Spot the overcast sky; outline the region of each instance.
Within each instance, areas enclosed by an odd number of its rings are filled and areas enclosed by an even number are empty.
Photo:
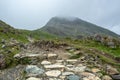
[[[57,16],[73,16],[78,17],[82,19],[90,22],[103,27],[106,28],[107,28],[119,34],[120,34],[120,0],[0,0],[0,19],[11,25],[16,28],[25,29],[29,29],[31,30],[39,28],[45,25],[48,20],[52,17]]]

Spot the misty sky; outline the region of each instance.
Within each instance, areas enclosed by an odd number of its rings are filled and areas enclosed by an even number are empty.
[[[120,0],[0,0],[0,19],[11,25],[16,28],[25,29],[29,29],[31,30],[39,28],[45,25],[48,20],[52,17],[57,16],[73,16],[78,17],[82,19],[90,22],[103,27],[111,30],[119,34],[120,34]]]

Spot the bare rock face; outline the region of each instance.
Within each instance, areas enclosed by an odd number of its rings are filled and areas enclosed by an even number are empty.
[[[3,54],[0,54],[0,69],[2,69],[6,67],[6,63],[5,58]]]

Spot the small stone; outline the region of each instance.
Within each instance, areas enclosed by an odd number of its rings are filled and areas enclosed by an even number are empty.
[[[56,70],[50,70],[52,71],[47,71],[45,74],[50,77],[56,77],[60,76],[61,72],[62,71]]]
[[[72,72],[63,72],[62,74],[63,76],[74,75],[74,73]]]
[[[25,80],[42,80],[39,78],[31,77],[27,79]]]
[[[48,65],[52,63],[48,61],[47,61],[42,61],[41,64],[44,65]]]
[[[106,75],[102,77],[102,80],[112,80],[112,78],[110,76]]]

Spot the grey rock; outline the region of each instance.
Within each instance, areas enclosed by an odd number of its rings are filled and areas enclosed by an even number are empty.
[[[115,74],[110,76],[113,78],[111,79],[116,80],[120,80],[120,74]]]
[[[75,75],[69,75],[68,77],[67,75],[67,80],[82,80],[79,76]]]
[[[26,71],[28,76],[35,76],[40,75],[44,73],[44,70],[40,68],[35,65],[28,65],[25,70]]]

